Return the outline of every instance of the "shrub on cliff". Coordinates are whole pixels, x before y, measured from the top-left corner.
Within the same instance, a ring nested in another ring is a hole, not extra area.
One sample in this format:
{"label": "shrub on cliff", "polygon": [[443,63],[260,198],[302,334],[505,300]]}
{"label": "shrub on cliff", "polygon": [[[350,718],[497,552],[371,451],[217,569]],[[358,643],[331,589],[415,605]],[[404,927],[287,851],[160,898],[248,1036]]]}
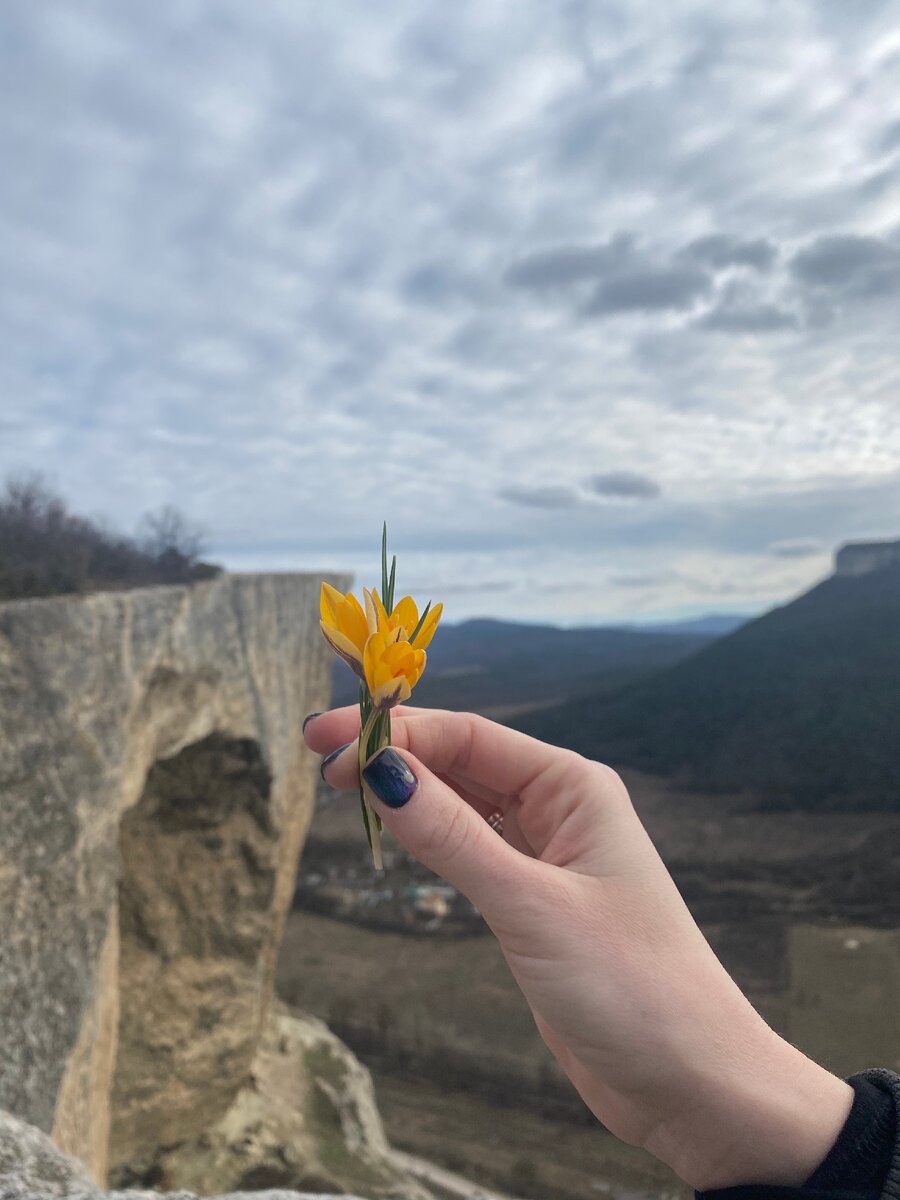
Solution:
{"label": "shrub on cliff", "polygon": [[38,475],[8,480],[0,497],[0,600],[6,600],[163,584],[191,582],[218,574],[221,568],[201,561],[202,538],[197,530],[175,509],[168,507],[145,517],[137,540],[117,533],[92,520],[74,514]]}

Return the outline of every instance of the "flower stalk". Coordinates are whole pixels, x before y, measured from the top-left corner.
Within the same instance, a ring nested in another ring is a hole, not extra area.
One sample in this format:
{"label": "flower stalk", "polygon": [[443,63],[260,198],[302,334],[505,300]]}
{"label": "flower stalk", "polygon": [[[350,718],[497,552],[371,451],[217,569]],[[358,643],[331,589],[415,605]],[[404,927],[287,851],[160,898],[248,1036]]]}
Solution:
{"label": "flower stalk", "polygon": [[411,596],[405,596],[395,606],[396,555],[388,568],[386,522],[382,534],[381,559],[381,591],[363,589],[364,605],[351,594],[343,595],[329,584],[323,582],[320,603],[320,626],[331,648],[359,677],[360,733],[358,747],[358,763],[360,774],[360,801],[366,833],[376,870],[384,870],[381,843],[382,824],[379,816],[368,802],[362,784],[362,770],[372,757],[391,743],[391,708],[409,698],[425,667],[426,652],[440,619],[443,605],[429,603],[421,614]]}

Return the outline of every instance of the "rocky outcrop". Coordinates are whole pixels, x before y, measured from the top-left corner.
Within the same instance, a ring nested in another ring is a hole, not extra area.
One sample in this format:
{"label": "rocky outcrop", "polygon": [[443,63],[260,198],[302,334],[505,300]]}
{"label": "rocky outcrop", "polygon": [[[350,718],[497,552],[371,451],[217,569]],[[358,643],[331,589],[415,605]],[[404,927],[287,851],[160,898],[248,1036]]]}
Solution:
{"label": "rocky outcrop", "polygon": [[[143,1190],[105,1191],[95,1186],[86,1176],[80,1163],[60,1152],[46,1134],[32,1126],[6,1113],[0,1112],[0,1200],[158,1200],[159,1193]],[[255,1191],[251,1196],[246,1193],[233,1193],[217,1200],[338,1200],[336,1196],[329,1197],[321,1193],[300,1195],[296,1191],[279,1190]],[[190,1192],[169,1192],[164,1200],[197,1200]],[[360,1200],[346,1194],[340,1200]]]}
{"label": "rocky outcrop", "polygon": [[190,1141],[225,1116],[248,1077],[265,1025],[275,961],[299,852],[311,811],[313,766],[299,733],[304,714],[328,702],[328,654],[317,628],[318,576],[220,576],[197,585],[0,604],[0,1105],[48,1133],[102,1182],[110,1156],[119,1172],[153,1159],[161,1146]]}
{"label": "rocky outcrop", "polygon": [[376,1104],[371,1076],[349,1049],[318,1019],[278,1006],[271,1015],[247,1080],[224,1115],[201,1135],[158,1155],[144,1179],[165,1190],[185,1188],[205,1194],[232,1190],[280,1187],[321,1192],[356,1192],[371,1197],[397,1197],[403,1200],[430,1200],[431,1194],[395,1163]]}
{"label": "rocky outcrop", "polygon": [[858,542],[845,544],[838,549],[835,556],[835,575],[840,576],[859,576],[893,567],[900,567],[900,540],[892,541]]}

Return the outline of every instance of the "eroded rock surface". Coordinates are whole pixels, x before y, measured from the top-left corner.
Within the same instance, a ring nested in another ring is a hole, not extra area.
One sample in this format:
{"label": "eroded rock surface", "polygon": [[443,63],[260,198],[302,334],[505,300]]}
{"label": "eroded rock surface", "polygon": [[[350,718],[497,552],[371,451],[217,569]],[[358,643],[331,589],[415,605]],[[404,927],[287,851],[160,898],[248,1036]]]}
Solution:
{"label": "eroded rock surface", "polygon": [[163,1145],[171,1145],[197,1134],[222,1115],[246,1077],[259,1039],[259,959],[270,933],[280,851],[278,833],[271,811],[271,778],[257,742],[215,733],[152,767],[141,799],[122,819],[120,838],[121,879],[119,891],[121,1020],[112,1104],[111,1170],[126,1164],[136,1170]]}
{"label": "eroded rock surface", "polygon": [[[7,1113],[0,1112],[0,1200],[161,1200],[159,1192],[144,1190],[127,1190],[107,1191],[92,1185],[79,1162],[59,1151],[45,1133]],[[338,1197],[277,1189],[252,1193],[232,1193],[217,1200],[338,1200]],[[198,1200],[191,1192],[180,1191],[167,1193],[164,1200]],[[344,1195],[339,1200],[361,1200],[357,1197]]]}
{"label": "eroded rock surface", "polygon": [[321,1192],[356,1192],[373,1197],[395,1197],[399,1200],[432,1200],[432,1194],[397,1164],[386,1139],[369,1072],[337,1037],[319,1019],[279,1006],[271,1014],[246,1083],[222,1117],[201,1135],[157,1156],[143,1181],[165,1189],[185,1188],[205,1194],[232,1190],[282,1187]]}
{"label": "eroded rock surface", "polygon": [[[269,1005],[276,952],[292,890],[295,865],[311,812],[313,764],[299,733],[304,714],[327,705],[329,656],[316,622],[320,576],[225,576],[197,585],[0,604],[0,1105],[54,1136],[99,1181],[105,1177],[110,1137],[116,1162],[145,1157],[173,1135],[186,1138],[227,1111],[250,1069]],[[120,1115],[110,1124],[113,1072]]]}

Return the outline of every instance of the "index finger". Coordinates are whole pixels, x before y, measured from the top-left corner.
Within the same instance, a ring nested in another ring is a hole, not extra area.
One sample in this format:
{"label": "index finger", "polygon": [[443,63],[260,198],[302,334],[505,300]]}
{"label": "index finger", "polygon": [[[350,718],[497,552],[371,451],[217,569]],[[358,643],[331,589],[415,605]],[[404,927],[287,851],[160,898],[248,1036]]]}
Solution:
{"label": "index finger", "polygon": [[[460,713],[403,706],[392,711],[392,741],[398,747],[407,749],[434,772],[464,778],[500,793],[521,794],[548,770],[558,769],[578,759],[573,753],[547,744],[472,713]],[[359,736],[359,711],[354,705],[318,715],[307,723],[304,735],[311,749],[325,755]]]}

